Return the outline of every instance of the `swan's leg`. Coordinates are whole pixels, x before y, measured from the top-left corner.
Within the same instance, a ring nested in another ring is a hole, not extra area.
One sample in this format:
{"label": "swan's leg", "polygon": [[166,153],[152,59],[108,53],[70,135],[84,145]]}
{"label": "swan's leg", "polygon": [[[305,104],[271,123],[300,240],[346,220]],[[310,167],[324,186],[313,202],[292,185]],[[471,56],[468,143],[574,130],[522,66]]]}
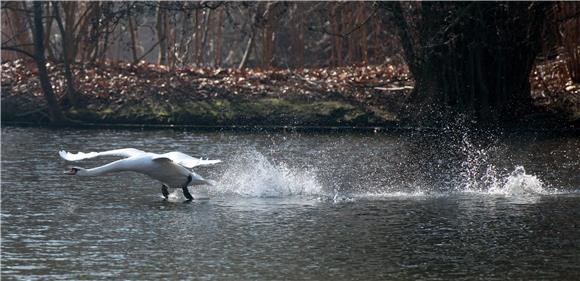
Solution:
{"label": "swan's leg", "polygon": [[190,193],[187,187],[188,186],[184,186],[183,188],[182,186],[182,190],[184,195],[187,199],[186,202],[192,201],[193,200],[193,196]]}
{"label": "swan's leg", "polygon": [[184,202],[191,202],[193,199],[193,197],[190,193],[187,187],[192,180],[192,176],[190,175],[189,174],[187,182],[182,188],[183,193],[187,200]]}
{"label": "swan's leg", "polygon": [[162,188],[161,190],[162,194],[166,201],[167,200],[168,200],[169,191],[168,190],[168,186],[164,184],[162,184]]}

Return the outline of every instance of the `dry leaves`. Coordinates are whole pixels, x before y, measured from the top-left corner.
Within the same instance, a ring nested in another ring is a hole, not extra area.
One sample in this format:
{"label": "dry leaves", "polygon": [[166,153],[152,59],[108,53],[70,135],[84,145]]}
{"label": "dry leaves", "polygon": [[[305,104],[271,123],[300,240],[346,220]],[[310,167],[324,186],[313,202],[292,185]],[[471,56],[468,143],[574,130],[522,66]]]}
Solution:
{"label": "dry leaves", "polygon": [[[179,101],[179,99],[236,98],[252,98],[252,96],[261,96],[288,97],[294,99],[324,99],[338,95],[348,98],[364,100],[374,95],[384,94],[384,85],[412,88],[413,83],[405,66],[384,65],[374,66],[360,66],[290,70],[284,69],[267,70],[263,71],[258,69],[188,68],[171,69],[167,66],[144,63],[134,64],[109,62],[101,65],[83,64],[76,64],[72,67],[77,92],[89,100],[132,102],[137,102],[159,96],[170,96],[170,101]],[[10,88],[10,95],[30,95],[41,96],[34,66],[21,60],[3,63],[2,86]],[[58,98],[62,98],[66,89],[63,66],[49,63],[47,65],[54,91]]]}
{"label": "dry leaves", "polygon": [[[327,68],[297,69],[293,70],[283,69],[262,70],[258,69],[189,68],[170,68],[166,66],[141,62],[137,64],[107,62],[99,65],[89,64],[76,64],[72,66],[77,91],[91,108],[98,110],[115,103],[120,108],[126,105],[141,104],[178,104],[188,100],[226,99],[232,101],[268,97],[310,101],[331,100],[344,100],[378,108],[390,107],[394,111],[413,88],[414,83],[406,66],[398,65],[355,66]],[[565,64],[561,59],[536,65],[530,78],[534,95],[539,104],[547,104],[561,100],[561,104],[578,106],[580,94],[580,85],[571,83]],[[14,97],[33,103],[44,102],[34,64],[21,60],[2,63],[2,99]],[[55,94],[62,100],[66,89],[63,66],[48,62],[47,66]]]}

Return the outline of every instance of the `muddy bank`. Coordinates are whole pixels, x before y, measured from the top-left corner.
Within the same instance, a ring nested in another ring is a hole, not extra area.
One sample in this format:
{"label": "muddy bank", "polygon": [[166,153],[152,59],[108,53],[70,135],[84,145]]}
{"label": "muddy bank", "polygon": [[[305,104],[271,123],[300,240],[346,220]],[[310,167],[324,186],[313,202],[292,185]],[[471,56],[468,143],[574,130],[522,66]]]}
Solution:
{"label": "muddy bank", "polygon": [[[75,83],[81,103],[77,105],[70,104],[64,91],[65,83],[62,66],[49,65],[53,87],[62,107],[69,118],[80,122],[101,123],[114,123],[237,126],[385,126],[397,121],[396,112],[412,88],[412,82],[405,71],[392,66],[350,67],[332,69],[282,70],[265,71],[222,69],[170,69],[162,66],[145,64],[133,65],[120,63],[99,65],[74,65]],[[3,64],[2,89],[2,122],[21,122],[48,123],[48,111],[35,74],[25,62],[18,61]]]}
{"label": "muddy bank", "polygon": [[[386,65],[290,70],[247,70],[192,68],[171,69],[161,65],[147,64],[107,63],[98,65],[78,64],[73,65],[74,81],[80,103],[72,105],[65,93],[66,83],[62,66],[52,63],[48,65],[54,91],[66,116],[78,124],[142,124],[198,126],[285,126],[390,127],[399,125],[398,111],[407,105],[406,101],[414,84],[405,66]],[[24,61],[15,61],[2,64],[2,123],[7,124],[14,123],[49,124],[48,111],[33,65]],[[535,69],[531,79],[534,96],[540,110],[522,120],[514,120],[513,126],[556,127],[577,128],[580,118],[580,89],[574,84],[563,84],[550,78],[551,63]]]}

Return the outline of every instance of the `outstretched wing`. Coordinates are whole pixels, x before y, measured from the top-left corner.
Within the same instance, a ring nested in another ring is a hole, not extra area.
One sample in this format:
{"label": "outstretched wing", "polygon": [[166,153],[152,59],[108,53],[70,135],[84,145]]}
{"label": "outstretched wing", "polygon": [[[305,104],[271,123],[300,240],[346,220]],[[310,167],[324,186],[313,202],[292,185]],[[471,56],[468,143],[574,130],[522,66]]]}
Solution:
{"label": "outstretched wing", "polygon": [[191,168],[202,165],[208,165],[215,164],[221,162],[221,160],[206,160],[193,157],[180,152],[171,152],[163,154],[153,157],[153,160],[162,158],[166,158],[178,164],[188,168]]}
{"label": "outstretched wing", "polygon": [[63,150],[59,151],[60,157],[68,161],[76,161],[93,158],[101,156],[117,156],[126,158],[138,155],[144,154],[145,152],[137,149],[131,148],[126,148],[124,149],[120,149],[101,152],[91,152],[87,153],[79,152],[75,154],[67,152]]}

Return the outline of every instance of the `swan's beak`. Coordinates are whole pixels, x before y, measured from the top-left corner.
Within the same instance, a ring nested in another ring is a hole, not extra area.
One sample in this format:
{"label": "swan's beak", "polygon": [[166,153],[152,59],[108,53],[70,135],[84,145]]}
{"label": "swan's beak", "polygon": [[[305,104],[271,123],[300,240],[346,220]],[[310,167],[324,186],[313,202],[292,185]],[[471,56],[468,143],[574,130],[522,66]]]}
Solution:
{"label": "swan's beak", "polygon": [[64,172],[63,174],[68,175],[75,175],[77,171],[76,169],[72,168],[69,170]]}

